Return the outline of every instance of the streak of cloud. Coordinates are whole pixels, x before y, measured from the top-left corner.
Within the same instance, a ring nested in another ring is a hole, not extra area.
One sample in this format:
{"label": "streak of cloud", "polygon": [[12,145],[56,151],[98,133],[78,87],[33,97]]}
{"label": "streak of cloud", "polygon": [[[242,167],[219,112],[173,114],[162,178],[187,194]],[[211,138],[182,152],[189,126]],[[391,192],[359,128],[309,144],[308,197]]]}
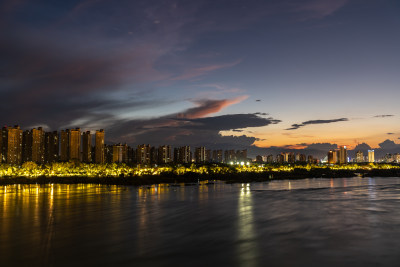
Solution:
{"label": "streak of cloud", "polygon": [[216,113],[229,106],[235,104],[239,103],[248,98],[248,96],[242,96],[231,99],[215,100],[196,100],[192,101],[196,104],[196,107],[191,108],[177,115],[178,118],[184,118],[191,119],[204,117],[210,114],[215,113]]}
{"label": "streak of cloud", "polygon": [[292,124],[291,128],[287,128],[286,130],[294,130],[298,129],[307,125],[318,124],[326,124],[338,122],[347,121],[349,120],[346,118],[339,118],[341,119],[323,120],[311,120],[303,122],[300,124]]}
{"label": "streak of cloud", "polygon": [[373,117],[376,118],[383,118],[392,117],[396,115],[377,115]]}

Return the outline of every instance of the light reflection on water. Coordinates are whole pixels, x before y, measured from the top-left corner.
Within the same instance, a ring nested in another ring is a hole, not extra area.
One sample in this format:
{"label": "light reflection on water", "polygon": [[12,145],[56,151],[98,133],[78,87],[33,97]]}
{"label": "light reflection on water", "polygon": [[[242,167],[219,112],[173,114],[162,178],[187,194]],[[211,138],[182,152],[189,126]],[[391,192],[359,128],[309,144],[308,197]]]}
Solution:
{"label": "light reflection on water", "polygon": [[129,266],[203,266],[208,264],[227,266],[287,266],[322,265],[335,266],[396,265],[400,257],[398,250],[400,246],[400,178],[351,178],[347,179],[314,179],[273,181],[268,183],[234,184],[203,182],[195,185],[169,184],[136,187],[94,185],[13,185],[0,187],[0,256],[1,266],[81,266],[86,265],[108,266],[112,265]]}

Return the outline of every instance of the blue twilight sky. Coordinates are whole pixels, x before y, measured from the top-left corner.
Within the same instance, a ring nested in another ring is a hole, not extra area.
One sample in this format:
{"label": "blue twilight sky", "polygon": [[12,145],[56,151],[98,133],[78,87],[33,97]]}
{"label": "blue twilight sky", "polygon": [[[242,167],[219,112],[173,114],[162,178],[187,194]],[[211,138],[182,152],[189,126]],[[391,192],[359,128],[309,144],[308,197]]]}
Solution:
{"label": "blue twilight sky", "polygon": [[314,144],[335,144],[353,147],[364,142],[375,148],[386,139],[394,140],[393,146],[400,142],[399,114],[400,78],[400,2],[393,0],[281,0],[272,1],[240,0],[198,0],[194,1],[166,0],[121,1],[99,0],[73,1],[10,0],[0,2],[0,42],[1,64],[0,89],[1,95],[0,120],[4,125],[19,124],[24,128],[43,126],[50,130],[79,127],[86,131],[105,127],[108,142],[126,142],[133,145],[141,143],[206,145],[210,147],[257,147],[308,148]]}

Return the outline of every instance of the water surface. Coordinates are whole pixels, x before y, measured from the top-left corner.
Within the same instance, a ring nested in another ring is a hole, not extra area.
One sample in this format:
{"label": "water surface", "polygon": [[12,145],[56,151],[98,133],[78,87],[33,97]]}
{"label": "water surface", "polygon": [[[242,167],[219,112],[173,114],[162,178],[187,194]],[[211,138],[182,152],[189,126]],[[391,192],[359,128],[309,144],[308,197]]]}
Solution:
{"label": "water surface", "polygon": [[400,259],[400,178],[343,178],[339,179],[314,179],[273,181],[268,183],[239,184],[203,183],[196,185],[166,185],[134,187],[95,185],[16,185],[0,187],[0,256],[1,266],[204,266],[340,266],[397,266]]}

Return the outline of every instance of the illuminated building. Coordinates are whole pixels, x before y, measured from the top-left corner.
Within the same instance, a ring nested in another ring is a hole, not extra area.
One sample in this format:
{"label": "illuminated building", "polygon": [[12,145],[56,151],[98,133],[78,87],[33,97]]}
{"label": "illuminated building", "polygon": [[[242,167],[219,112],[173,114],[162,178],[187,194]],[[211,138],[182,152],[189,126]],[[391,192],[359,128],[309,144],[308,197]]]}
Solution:
{"label": "illuminated building", "polygon": [[338,161],[340,164],[344,164],[347,163],[347,150],[346,146],[340,146],[339,150],[338,151]]}
{"label": "illuminated building", "polygon": [[328,153],[328,163],[331,164],[336,164],[338,162],[337,155],[337,151],[335,150],[330,150]]}
{"label": "illuminated building", "polygon": [[218,163],[222,163],[223,159],[223,151],[221,150],[213,150],[212,155],[212,161]]}
{"label": "illuminated building", "polygon": [[306,162],[307,160],[306,155],[302,154],[300,154],[299,157],[299,162]]}
{"label": "illuminated building", "polygon": [[62,130],[60,134],[61,143],[60,160],[63,161],[76,160],[80,161],[81,156],[80,152],[81,148],[81,135],[80,128],[75,128],[77,129],[70,129]]}
{"label": "illuminated building", "polygon": [[274,158],[272,154],[271,154],[269,155],[268,155],[266,160],[268,164],[269,163],[273,163],[274,162]]}
{"label": "illuminated building", "polygon": [[204,163],[205,161],[205,151],[206,151],[205,147],[196,147],[195,150],[195,162],[198,163]]}
{"label": "illuminated building", "polygon": [[128,153],[128,148],[127,144],[121,145],[123,144],[116,144],[112,146],[112,162],[115,163],[126,163],[128,160],[128,156],[127,151]]}
{"label": "illuminated building", "polygon": [[150,164],[150,159],[151,161],[150,154],[150,149],[151,149],[150,145],[141,144],[143,145],[138,145],[137,148],[136,152],[137,156],[137,163],[142,164]]}
{"label": "illuminated building", "polygon": [[1,146],[1,156],[2,162],[6,162],[7,164],[18,165],[22,164],[22,139],[23,133],[19,126],[12,127],[2,127]]}
{"label": "illuminated building", "polygon": [[105,162],[105,146],[104,141],[105,133],[103,129],[99,129],[101,130],[97,130],[95,134],[95,163],[100,164],[106,163]]}
{"label": "illuminated building", "polygon": [[179,148],[179,163],[191,163],[192,159],[191,153],[190,146],[184,146]]}
{"label": "illuminated building", "polygon": [[357,151],[356,154],[356,162],[359,163],[364,162],[364,156],[362,151]]}
{"label": "illuminated building", "polygon": [[75,128],[77,129],[72,129],[70,130],[69,139],[69,160],[80,160],[80,156],[81,140],[81,133],[79,128]]}
{"label": "illuminated building", "polygon": [[158,151],[158,163],[161,164],[166,164],[171,162],[171,146],[167,145],[162,145],[164,146],[159,146]]}
{"label": "illuminated building", "polygon": [[315,160],[312,155],[309,155],[307,158],[307,162],[310,163],[314,163],[315,161]]}
{"label": "illuminated building", "polygon": [[85,131],[87,132],[83,132],[82,137],[82,161],[86,163],[88,163],[92,162],[92,154],[91,139],[91,135],[90,131]]}
{"label": "illuminated building", "polygon": [[55,162],[58,160],[59,148],[59,139],[57,130],[52,132],[46,132],[45,135],[45,163],[50,163]]}
{"label": "illuminated building", "polygon": [[394,162],[399,163],[400,161],[400,154],[399,153],[395,153],[393,156],[393,158]]}
{"label": "illuminated building", "polygon": [[294,163],[295,161],[295,156],[293,152],[282,152],[281,154],[283,157],[283,162],[290,163]]}
{"label": "illuminated building", "polygon": [[372,163],[375,162],[374,154],[374,150],[368,150],[368,162]]}
{"label": "illuminated building", "polygon": [[174,148],[174,162],[177,163],[183,164],[186,163],[191,163],[192,159],[190,148],[189,146],[182,146],[184,147]]}
{"label": "illuminated building", "polygon": [[23,132],[23,140],[22,149],[23,147],[22,154],[22,158],[24,162],[29,161],[31,161],[40,164],[44,164],[45,160],[45,133],[41,127],[37,129],[33,128],[32,130],[27,130]]}

